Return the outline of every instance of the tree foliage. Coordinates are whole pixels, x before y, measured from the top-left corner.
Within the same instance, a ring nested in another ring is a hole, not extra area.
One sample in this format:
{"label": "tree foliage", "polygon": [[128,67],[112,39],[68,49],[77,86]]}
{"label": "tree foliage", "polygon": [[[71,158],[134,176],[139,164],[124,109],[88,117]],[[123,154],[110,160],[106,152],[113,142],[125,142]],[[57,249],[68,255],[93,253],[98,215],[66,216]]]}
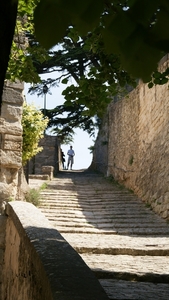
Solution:
{"label": "tree foliage", "polygon": [[39,1],[37,0],[19,0],[18,5],[18,9],[16,22],[14,39],[13,39],[11,51],[10,58],[6,75],[6,79],[14,82],[17,78],[21,81],[26,82],[36,83],[41,81],[41,80],[34,66],[32,56],[35,52],[40,62],[48,59],[48,55],[46,50],[38,44],[38,47],[31,48],[28,41],[28,36],[31,36],[34,32],[33,17],[33,13],[36,6]]}
{"label": "tree foliage", "polygon": [[[97,0],[99,1],[87,0],[83,3],[76,0],[64,0],[60,1],[50,0],[41,0],[35,11],[35,28],[36,36],[41,43],[48,49],[60,41],[65,36],[67,28],[72,24],[76,27],[80,35],[83,36],[92,31],[96,27],[101,23],[102,29],[101,33],[104,41],[104,46],[107,53],[115,53],[120,55],[120,59],[123,66],[129,73],[136,77],[142,78],[146,82],[151,80],[151,73],[155,70],[160,59],[163,55],[169,51],[169,35],[168,31],[169,19],[169,2],[166,0],[156,0],[152,1],[142,0]],[[52,30],[57,27],[59,30]]]}
{"label": "tree foliage", "polygon": [[[19,79],[23,81],[36,83],[41,82],[40,88],[43,84],[38,74],[52,71],[58,69],[62,72],[56,80],[48,79],[47,83],[51,86],[57,85],[61,81],[66,84],[72,76],[76,83],[67,87],[63,93],[66,101],[64,108],[76,109],[76,115],[86,122],[87,116],[89,122],[94,115],[101,116],[114,95],[125,92],[126,84],[133,84],[133,78],[141,78],[145,81],[153,80],[149,83],[149,88],[155,84],[165,84],[168,80],[168,69],[162,74],[156,70],[158,61],[169,49],[168,23],[169,17],[169,4],[167,0],[156,0],[147,2],[146,0],[86,0],[83,4],[77,0],[19,0],[17,22],[14,41],[7,73],[7,78],[11,80]],[[3,80],[5,67],[9,57],[9,50],[14,29],[18,1],[8,0],[0,4],[5,12],[2,21],[1,32],[5,34],[2,45],[2,66],[0,81]],[[59,42],[63,47],[57,51],[46,51],[41,45],[49,48]],[[29,43],[23,47],[21,40],[26,33]],[[35,33],[39,43],[33,37],[34,32],[33,17],[34,10]],[[4,29],[7,23],[9,24],[9,37]],[[52,118],[57,120],[58,112]],[[72,115],[68,112],[71,121]]]}
{"label": "tree foliage", "polygon": [[94,136],[96,127],[100,126],[99,125],[100,119],[97,117],[92,118],[89,116],[84,114],[83,112],[86,106],[77,104],[74,103],[74,105],[66,106],[68,105],[60,105],[53,109],[49,110],[46,112],[49,119],[48,128],[53,128],[52,132],[56,133],[59,138],[61,143],[67,144],[67,142],[69,142],[73,140],[74,130],[75,128],[79,128],[87,132],[90,136]]}
{"label": "tree foliage", "polygon": [[[126,72],[122,69],[119,58],[116,54],[107,55],[104,51],[102,38],[98,27],[95,31],[80,39],[75,29],[74,28],[70,28],[59,49],[55,51],[49,51],[50,58],[48,61],[41,63],[37,60],[34,60],[34,65],[36,68],[38,73],[44,73],[56,71],[61,72],[58,77],[53,79],[49,78],[45,83],[49,86],[53,87],[61,81],[63,84],[67,85],[68,81],[73,77],[74,83],[66,87],[62,94],[64,95],[65,100],[65,110],[72,105],[72,108],[83,108],[83,115],[92,117],[97,114],[101,118],[108,104],[112,99],[112,97],[118,94],[124,94],[127,85],[135,85],[135,80]],[[44,82],[33,86],[31,91],[37,91],[39,94],[43,92],[43,86]],[[76,42],[72,39],[76,34],[77,39]]]}
{"label": "tree foliage", "polygon": [[48,121],[48,118],[44,118],[44,115],[33,105],[29,105],[25,103],[24,102],[23,111],[22,121],[23,131],[23,138],[22,157],[23,165],[34,156],[39,152],[42,151],[42,147],[38,147],[39,140],[43,137],[44,133],[45,128],[46,129]]}
{"label": "tree foliage", "polygon": [[[46,112],[50,120],[49,126],[54,126],[54,130],[62,140],[66,137],[74,135],[74,129],[79,127],[86,131],[91,135],[95,133],[95,128],[98,124],[98,118],[102,117],[108,104],[117,93],[123,95],[126,91],[126,84],[131,85],[135,85],[135,80],[129,76],[129,74],[122,69],[117,55],[106,55],[103,50],[101,37],[98,37],[99,33],[99,28],[82,39],[77,34],[75,29],[71,28],[66,36],[63,40],[58,50],[53,51],[49,51],[50,60],[40,63],[37,58],[34,58],[34,65],[38,73],[50,73],[57,70],[59,73],[58,77],[54,78],[49,78],[45,81],[33,85],[30,92],[37,92],[39,95],[43,93],[43,87],[45,83],[50,87],[56,86],[61,81],[66,87],[62,94],[64,95],[65,101],[64,106],[58,106],[54,109]],[[74,84],[67,86],[68,81],[72,79],[74,80]],[[71,37],[77,35],[77,40],[75,43]],[[95,50],[91,49],[92,45]],[[64,112],[64,118],[62,116]]]}

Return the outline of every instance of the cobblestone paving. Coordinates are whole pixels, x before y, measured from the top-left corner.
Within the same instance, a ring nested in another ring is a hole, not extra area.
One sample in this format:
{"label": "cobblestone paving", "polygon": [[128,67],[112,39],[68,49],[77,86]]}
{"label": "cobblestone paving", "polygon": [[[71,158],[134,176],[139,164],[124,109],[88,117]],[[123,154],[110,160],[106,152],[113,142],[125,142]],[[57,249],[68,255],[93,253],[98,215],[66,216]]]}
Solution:
{"label": "cobblestone paving", "polygon": [[[130,192],[98,174],[91,173],[86,171],[64,171],[59,173],[57,178],[48,183],[48,188],[42,192],[42,196],[43,200],[40,209],[56,228],[81,256],[88,266],[92,269],[111,300],[120,299],[135,299],[149,300],[169,299],[169,225],[162,219],[148,208],[140,199]],[[37,184],[33,180],[30,185]]]}

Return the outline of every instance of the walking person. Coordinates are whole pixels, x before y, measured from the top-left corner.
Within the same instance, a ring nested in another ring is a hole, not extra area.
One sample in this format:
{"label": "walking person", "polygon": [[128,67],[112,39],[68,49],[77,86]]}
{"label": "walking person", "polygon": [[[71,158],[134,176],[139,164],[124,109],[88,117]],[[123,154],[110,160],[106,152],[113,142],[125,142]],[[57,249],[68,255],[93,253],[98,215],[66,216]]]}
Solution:
{"label": "walking person", "polygon": [[61,150],[61,157],[62,165],[63,169],[64,169],[65,155],[63,151],[62,150],[63,149],[59,149]]}
{"label": "walking person", "polygon": [[67,153],[68,157],[67,167],[67,171],[69,169],[69,165],[70,165],[70,169],[72,170],[72,166],[74,162],[74,158],[75,154],[74,150],[72,148],[74,147],[70,146],[70,148]]}

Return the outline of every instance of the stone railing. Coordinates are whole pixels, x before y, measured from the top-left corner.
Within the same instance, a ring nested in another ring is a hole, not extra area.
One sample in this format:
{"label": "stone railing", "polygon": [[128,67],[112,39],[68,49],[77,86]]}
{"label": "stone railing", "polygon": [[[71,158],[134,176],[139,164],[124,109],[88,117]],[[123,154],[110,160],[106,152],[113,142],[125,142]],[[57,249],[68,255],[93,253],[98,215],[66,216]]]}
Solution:
{"label": "stone railing", "polygon": [[79,299],[82,300],[104,300],[108,299],[104,291],[96,278],[92,272],[77,253],[66,241],[41,213],[38,209],[28,202],[15,201],[7,204],[6,211],[7,216],[4,263],[2,278],[2,299],[11,300],[67,300]]}

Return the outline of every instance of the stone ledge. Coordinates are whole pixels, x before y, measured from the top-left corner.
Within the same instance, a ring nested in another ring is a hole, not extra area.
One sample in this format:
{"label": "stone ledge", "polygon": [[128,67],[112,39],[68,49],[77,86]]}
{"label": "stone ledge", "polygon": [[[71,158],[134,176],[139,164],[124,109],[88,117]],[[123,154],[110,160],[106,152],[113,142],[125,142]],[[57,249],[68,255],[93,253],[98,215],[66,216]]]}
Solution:
{"label": "stone ledge", "polygon": [[[67,242],[42,214],[38,209],[31,204],[26,202],[17,201],[6,204],[8,205],[6,210],[8,217],[14,224],[27,253],[31,255],[31,265],[37,265],[37,268],[32,276],[40,278],[41,286],[43,290],[42,293],[43,297],[36,299],[47,300],[70,300],[74,299],[81,300],[108,300],[108,298],[100,284],[92,272],[89,268],[77,253]],[[30,266],[28,264],[26,269],[30,270]],[[22,259],[22,263],[26,260]]]}
{"label": "stone ledge", "polygon": [[30,174],[29,177],[29,179],[36,179],[45,180],[49,180],[49,178],[50,180],[49,175],[46,174],[42,175]]}
{"label": "stone ledge", "polygon": [[53,175],[54,167],[52,166],[42,166],[42,173],[44,174],[48,174],[51,181],[53,179]]}

